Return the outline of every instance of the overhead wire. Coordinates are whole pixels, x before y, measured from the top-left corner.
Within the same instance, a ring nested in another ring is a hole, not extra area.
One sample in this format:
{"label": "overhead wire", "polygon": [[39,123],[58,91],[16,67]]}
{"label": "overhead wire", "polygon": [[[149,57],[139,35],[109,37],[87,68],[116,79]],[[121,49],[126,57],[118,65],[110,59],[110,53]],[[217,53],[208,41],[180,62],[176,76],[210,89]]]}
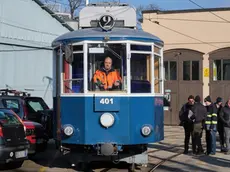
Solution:
{"label": "overhead wire", "polygon": [[207,42],[205,42],[201,40],[191,36],[175,30],[166,26],[165,26],[161,24],[157,21],[153,21],[150,19],[144,18],[147,20],[160,26],[168,30],[172,31],[176,33],[184,36],[189,38],[200,42],[204,44],[206,44],[212,46],[216,48],[221,48],[217,46],[209,43]]}
{"label": "overhead wire", "polygon": [[[230,23],[230,21],[229,21],[222,17],[218,15],[211,11],[208,11],[208,12],[217,17],[220,19],[221,19],[229,23]],[[206,9],[200,5],[192,0],[187,0],[190,2],[199,7],[203,9]]]}
{"label": "overhead wire", "polygon": [[[220,48],[216,46],[211,44],[212,43],[230,43],[228,42],[206,42],[198,39],[189,35],[183,34],[185,33],[180,32],[168,27],[161,24],[158,22],[150,20],[155,18],[150,18],[152,19],[146,19],[154,23],[159,25],[164,28],[170,30],[174,32],[190,38],[191,39],[201,42],[199,43],[165,43],[168,45],[185,44],[207,44],[214,47],[218,48]],[[40,50],[46,48],[53,49],[50,47],[40,47],[36,48],[25,49],[15,50],[0,50],[0,52],[4,52],[21,51],[33,51]],[[209,22],[222,22],[220,21],[216,21],[200,20],[190,20],[192,21]],[[37,31],[35,30],[26,28],[9,24],[12,26],[32,31]],[[168,20],[176,20],[191,21],[188,19],[171,19],[171,18]],[[188,0],[191,2],[197,5],[198,7],[198,4],[197,4],[191,0]],[[228,23],[230,22],[222,18],[221,19]],[[199,6],[199,7],[204,9],[203,7]],[[125,12],[127,10],[125,10],[121,12]],[[8,23],[5,22],[4,24],[8,24]],[[163,18],[161,19],[165,19],[167,18]],[[42,32],[38,31],[36,32],[40,32],[40,33]],[[46,33],[48,32],[44,32],[42,33]],[[59,36],[57,35],[55,34],[55,36]],[[89,17],[84,17],[87,18]],[[161,18],[156,18],[159,19]]]}
{"label": "overhead wire", "polygon": [[200,20],[192,19],[178,18],[170,18],[162,17],[158,17],[154,18],[156,17],[151,17],[151,19],[155,19],[158,20],[156,19],[165,20],[171,20],[184,21],[199,22],[215,23],[220,23],[224,24],[223,23],[227,24],[230,23],[225,21],[221,21],[207,20]]}

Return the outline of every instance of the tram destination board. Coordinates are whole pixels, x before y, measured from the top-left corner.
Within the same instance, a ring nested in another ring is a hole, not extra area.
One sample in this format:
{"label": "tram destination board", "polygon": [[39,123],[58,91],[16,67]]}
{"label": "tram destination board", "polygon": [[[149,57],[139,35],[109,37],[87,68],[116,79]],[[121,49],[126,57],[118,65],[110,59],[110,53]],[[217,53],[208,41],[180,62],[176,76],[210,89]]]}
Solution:
{"label": "tram destination board", "polygon": [[99,20],[99,25],[102,29],[106,31],[110,30],[114,27],[115,23],[115,22],[114,18],[110,15],[103,15]]}

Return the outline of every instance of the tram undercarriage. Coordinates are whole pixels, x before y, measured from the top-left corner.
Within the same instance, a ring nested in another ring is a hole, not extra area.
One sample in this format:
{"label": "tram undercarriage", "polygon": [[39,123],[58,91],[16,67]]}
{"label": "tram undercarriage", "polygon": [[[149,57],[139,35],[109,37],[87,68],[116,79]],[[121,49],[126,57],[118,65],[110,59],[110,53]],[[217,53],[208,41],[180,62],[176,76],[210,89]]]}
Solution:
{"label": "tram undercarriage", "polygon": [[89,145],[79,145],[63,144],[60,148],[61,153],[68,158],[71,162],[71,164],[86,163],[86,164],[91,162],[98,161],[108,161],[118,164],[116,163],[122,162],[126,162],[130,164],[139,164],[144,165],[148,163],[147,145],[141,144],[143,145],[119,145],[107,143],[103,143],[105,144]]}

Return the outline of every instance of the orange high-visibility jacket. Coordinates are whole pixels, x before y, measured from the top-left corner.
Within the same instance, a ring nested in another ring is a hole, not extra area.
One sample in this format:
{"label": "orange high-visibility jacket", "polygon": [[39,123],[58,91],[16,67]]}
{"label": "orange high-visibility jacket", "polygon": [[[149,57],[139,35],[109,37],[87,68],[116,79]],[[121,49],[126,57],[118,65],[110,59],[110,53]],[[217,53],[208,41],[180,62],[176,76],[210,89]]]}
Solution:
{"label": "orange high-visibility jacket", "polygon": [[121,83],[121,78],[119,72],[114,69],[112,69],[108,71],[107,71],[104,68],[97,70],[94,75],[93,79],[94,83],[98,83],[99,80],[103,85],[104,83],[104,88],[105,90],[109,88],[108,87],[112,88],[114,83],[117,81],[120,81]]}

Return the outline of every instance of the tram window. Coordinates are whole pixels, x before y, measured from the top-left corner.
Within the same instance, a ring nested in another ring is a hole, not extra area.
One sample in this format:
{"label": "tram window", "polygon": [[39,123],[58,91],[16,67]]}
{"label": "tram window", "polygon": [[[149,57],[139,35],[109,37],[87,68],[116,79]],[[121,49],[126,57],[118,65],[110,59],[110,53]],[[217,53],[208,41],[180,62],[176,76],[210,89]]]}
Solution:
{"label": "tram window", "polygon": [[83,45],[73,45],[73,52],[76,51],[83,51]]}
{"label": "tram window", "polygon": [[168,61],[164,61],[164,70],[165,76],[165,80],[169,80],[169,71],[168,68],[169,70],[168,65],[169,64]]}
{"label": "tram window", "polygon": [[223,80],[230,80],[230,60],[229,59],[227,60],[223,60]]}
{"label": "tram window", "polygon": [[177,62],[175,61],[170,61],[170,80],[177,80]]}
{"label": "tram window", "polygon": [[199,61],[192,61],[192,80],[199,80]]}
{"label": "tram window", "polygon": [[190,61],[183,61],[183,80],[187,80],[186,81],[190,80]]}
{"label": "tram window", "polygon": [[133,52],[131,59],[131,93],[151,93],[151,72],[150,59],[151,59],[149,55],[139,54],[134,54]]}
{"label": "tram window", "polygon": [[222,74],[221,69],[221,60],[214,60],[213,65],[213,81],[221,80],[221,72]]}
{"label": "tram window", "polygon": [[141,45],[137,45],[131,44],[131,51],[152,51],[152,47],[151,46]]}
{"label": "tram window", "polygon": [[158,47],[154,46],[154,51],[155,53],[160,54],[160,50],[162,50]]}
{"label": "tram window", "polygon": [[155,93],[160,93],[161,91],[160,86],[161,88],[161,78],[160,63],[160,57],[155,55],[154,60],[154,79],[155,77],[154,85]]}
{"label": "tram window", "polygon": [[[91,91],[122,91],[127,90],[126,69],[126,45],[120,44],[107,44],[108,48],[104,47],[104,53],[89,53],[88,60],[88,90]],[[107,63],[111,65],[111,74],[106,76],[105,67],[105,66],[107,62],[109,62]],[[105,45],[92,44],[88,44],[91,49],[92,47],[96,48],[104,46]],[[109,76],[113,76],[114,77],[109,77]],[[106,62],[107,61],[104,60],[109,60]]]}
{"label": "tram window", "polygon": [[65,93],[83,93],[84,89],[83,83],[83,54],[81,53],[77,53],[79,54],[74,54],[73,60],[74,59],[72,64],[64,64],[64,71],[65,75],[64,82],[64,89]]}

